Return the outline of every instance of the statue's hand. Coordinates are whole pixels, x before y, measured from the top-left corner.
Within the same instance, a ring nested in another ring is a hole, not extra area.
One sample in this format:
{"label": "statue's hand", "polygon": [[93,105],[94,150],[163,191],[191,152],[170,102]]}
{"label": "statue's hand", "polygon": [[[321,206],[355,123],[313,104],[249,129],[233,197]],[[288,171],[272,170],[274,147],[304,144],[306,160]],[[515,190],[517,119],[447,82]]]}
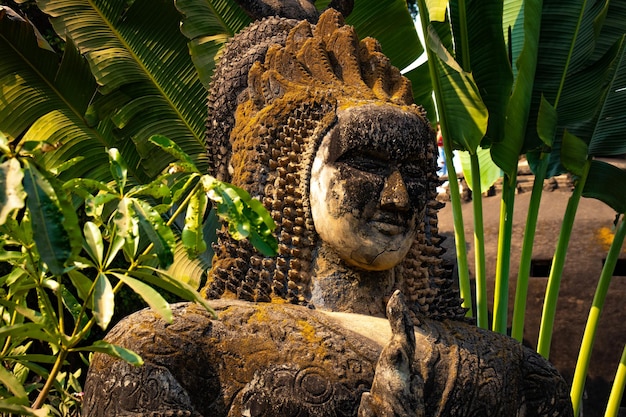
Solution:
{"label": "statue's hand", "polygon": [[413,365],[416,343],[413,323],[401,292],[397,290],[390,299],[387,305],[387,315],[392,331],[392,337],[390,342],[382,351],[378,361],[372,386],[370,392],[362,395],[358,413],[358,417],[425,417],[423,398],[423,381],[419,373],[413,370]]}

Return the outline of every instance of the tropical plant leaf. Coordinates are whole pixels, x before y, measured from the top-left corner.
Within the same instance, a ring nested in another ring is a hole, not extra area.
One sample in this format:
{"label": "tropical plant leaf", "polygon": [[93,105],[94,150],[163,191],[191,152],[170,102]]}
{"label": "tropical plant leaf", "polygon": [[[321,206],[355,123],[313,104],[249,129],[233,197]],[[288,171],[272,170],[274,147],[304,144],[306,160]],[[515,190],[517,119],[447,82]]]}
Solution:
{"label": "tropical plant leaf", "polygon": [[[488,126],[485,139],[481,143],[485,149],[494,141],[503,141],[506,110],[506,106],[510,96],[513,79],[511,68],[502,29],[503,19],[503,0],[468,0],[463,2],[465,9],[463,14],[468,27],[466,38],[462,34],[460,18],[459,0],[451,0],[450,4],[452,28],[455,38],[455,58],[467,72],[471,72],[482,99],[489,112]],[[467,49],[467,57],[468,63],[464,62],[464,49]]]}
{"label": "tropical plant leaf", "polygon": [[511,4],[504,9],[510,13],[504,21],[508,23],[507,29],[511,28],[508,41],[511,54],[518,54],[515,62],[514,81],[513,90],[506,109],[506,119],[504,129],[504,140],[500,142],[494,142],[491,148],[491,156],[495,163],[512,179],[516,174],[519,156],[524,153],[526,132],[532,99],[533,83],[536,71],[540,32],[540,26],[542,11],[542,0],[529,0],[517,5]]}
{"label": "tropical plant leaf", "polygon": [[173,319],[172,311],[168,303],[155,289],[141,281],[138,280],[127,275],[113,272],[112,274],[127,285],[137,294],[156,312],[167,322],[171,323]]}
{"label": "tropical plant leaf", "polygon": [[[172,141],[168,138],[162,135],[154,135],[148,140],[152,143],[171,155],[179,161],[186,164],[190,166],[194,166],[192,160],[176,143]],[[197,168],[195,171],[197,172]]]}
{"label": "tropical plant leaf", "polygon": [[66,45],[64,56],[60,63],[56,53],[39,47],[36,34],[31,24],[17,18],[11,18],[2,10],[0,14],[0,51],[2,58],[0,65],[0,77],[3,87],[0,93],[3,105],[0,109],[0,129],[11,138],[19,138],[23,141],[44,141],[55,146],[53,151],[38,154],[47,170],[74,157],[84,156],[85,160],[76,164],[66,175],[77,177],[100,177],[106,169],[106,159],[102,149],[111,145],[112,137],[89,128],[83,119],[90,99],[96,95],[96,83],[90,74],[88,65],[79,55],[71,42]]}
{"label": "tropical plant leaf", "polygon": [[437,123],[437,114],[435,104],[433,98],[433,90],[430,78],[430,74],[427,61],[417,67],[403,74],[406,77],[411,81],[414,101],[417,104],[423,107],[429,120],[433,126]]}
{"label": "tropical plant leaf", "polygon": [[[382,50],[394,66],[403,69],[415,61],[424,51],[415,28],[415,24],[408,11],[405,0],[364,0],[355,2],[353,11],[345,21],[354,27],[359,38],[371,37],[377,40],[381,45]],[[389,27],[389,22],[393,22],[393,31]]]}
{"label": "tropical plant leaf", "polygon": [[0,339],[9,336],[16,339],[35,339],[50,343],[54,345],[58,343],[56,339],[45,332],[46,326],[39,323],[23,323],[7,326],[0,327]]}
{"label": "tropical plant leaf", "polygon": [[[615,48],[612,53],[606,45],[613,45],[621,37],[612,32],[598,30],[598,24],[602,22],[621,26],[622,36],[626,29],[626,11],[618,9],[612,11],[607,15],[604,2],[585,2],[578,0],[565,3],[554,0],[543,1],[543,9],[541,25],[541,42],[539,46],[533,94],[529,119],[529,126],[535,126],[542,95],[556,108],[559,115],[559,132],[566,128],[588,143],[591,136],[573,128],[585,120],[592,118],[599,108],[603,88],[606,88],[606,79],[616,55]],[[535,129],[527,129],[524,150],[535,149],[542,145]],[[560,94],[562,76],[566,69],[567,74]],[[597,45],[601,46],[601,53],[594,54]],[[605,38],[600,43],[598,34],[604,34]],[[571,49],[573,37],[576,36],[575,46]],[[555,175],[560,172],[550,172],[549,175]],[[557,132],[556,141],[561,140]],[[578,28],[581,12],[582,18]]]}
{"label": "tropical plant leaf", "polygon": [[487,129],[488,117],[487,109],[482,101],[476,85],[470,73],[465,73],[441,42],[433,27],[429,25],[427,40],[428,47],[435,52],[439,77],[438,85],[441,89],[440,105],[444,112],[446,119],[454,122],[448,124],[448,130],[453,142],[453,147],[475,153]]}
{"label": "tropical plant leaf", "polygon": [[556,110],[542,95],[537,122],[537,133],[539,137],[548,147],[552,146],[556,131],[558,120],[558,115]]}
{"label": "tropical plant leaf", "polygon": [[430,21],[436,21],[441,22],[445,21],[446,17],[447,10],[448,4],[448,0],[426,0],[426,3],[429,15]]}
{"label": "tropical plant leaf", "polygon": [[33,409],[20,404],[15,404],[5,399],[0,399],[0,412],[5,413],[8,415],[32,416],[35,417],[48,417],[50,414],[50,410],[46,407],[39,409]]}
{"label": "tropical plant leaf", "polygon": [[96,341],[95,343],[89,346],[71,349],[71,351],[78,352],[82,351],[85,352],[95,352],[104,353],[123,360],[134,366],[139,366],[143,365],[143,359],[139,355],[132,351],[123,347],[109,343],[105,341]]}
{"label": "tropical plant leaf", "polygon": [[626,184],[626,171],[608,163],[597,160],[592,160],[588,175],[583,190],[583,197],[594,198],[604,202],[612,208],[618,213],[626,213],[626,187],[614,185],[619,184]]}
{"label": "tropical plant leaf", "polygon": [[85,239],[86,244],[85,248],[98,265],[101,266],[103,262],[104,252],[104,245],[101,232],[98,226],[94,223],[89,221],[85,223],[83,228]]}
{"label": "tropical plant leaf", "polygon": [[114,305],[115,303],[113,290],[110,282],[107,276],[100,272],[96,278],[94,284],[93,299],[93,307],[92,311],[98,325],[104,330],[107,328],[114,313]]}
{"label": "tropical plant leaf", "polygon": [[29,405],[28,396],[23,386],[15,376],[8,370],[4,367],[0,367],[0,382],[7,387],[14,396],[13,398],[17,404],[25,405]]}
{"label": "tropical plant leaf", "polygon": [[[477,192],[482,193],[487,192],[489,189],[502,175],[500,168],[492,161],[489,150],[478,147],[476,153],[477,153],[480,169],[480,175],[481,189]],[[472,184],[472,176],[470,156],[468,152],[462,151],[458,152],[465,180],[471,190]]]}
{"label": "tropical plant leaf", "polygon": [[196,191],[191,197],[185,218],[185,224],[181,236],[182,241],[188,253],[189,257],[195,257],[207,250],[207,245],[204,238],[203,229],[204,218],[208,205],[208,198],[205,191],[201,186]]}
{"label": "tropical plant leaf", "polygon": [[564,167],[570,172],[578,176],[583,175],[584,166],[588,163],[587,157],[588,155],[588,146],[583,140],[572,134],[567,131],[563,132],[563,138],[561,152],[561,161]]}
{"label": "tropical plant leaf", "polygon": [[175,246],[175,237],[171,229],[165,223],[160,215],[147,203],[141,200],[133,198],[132,201],[133,209],[138,218],[140,227],[154,246],[159,262],[162,267],[167,268],[173,261],[173,250]]}
{"label": "tropical plant leaf", "polygon": [[23,174],[21,166],[19,162],[16,158],[9,158],[0,164],[0,225],[4,224],[8,215],[15,210],[24,207],[24,201],[26,194],[22,185]]}
{"label": "tropical plant leaf", "polygon": [[80,320],[79,326],[82,328],[86,328],[89,320],[85,314],[81,315],[82,308],[82,304],[78,302],[71,292],[64,286],[62,286],[61,289],[62,300],[65,307],[70,313],[75,321],[76,322]]}
{"label": "tropical plant leaf", "polygon": [[118,148],[112,148],[108,150],[109,160],[109,165],[111,173],[113,177],[117,184],[120,193],[124,193],[126,185],[128,172],[126,163],[123,158],[120,154]]}
{"label": "tropical plant leaf", "polygon": [[39,254],[52,273],[56,275],[62,275],[66,264],[73,252],[69,234],[64,225],[64,217],[58,202],[57,195],[49,182],[32,164],[25,161],[24,172],[24,188],[28,196],[26,202],[30,213],[33,230],[33,238],[36,244]]}
{"label": "tropical plant leaf", "polygon": [[215,317],[217,317],[215,312],[208,303],[195,289],[185,282],[176,279],[164,271],[147,266],[143,266],[134,271],[131,272],[132,275],[152,285],[159,287],[180,297],[185,300],[193,301],[201,305]]}
{"label": "tropical plant leaf", "polygon": [[[77,270],[73,269],[68,271],[68,275],[74,287],[77,291],[79,297],[83,300],[89,300],[91,290],[93,283],[91,279]],[[87,307],[92,308],[92,304],[90,302]]]}
{"label": "tropical plant leaf", "polygon": [[153,134],[162,134],[171,138],[193,158],[201,169],[206,169],[206,158],[203,145],[205,110],[205,91],[199,80],[187,50],[186,41],[179,28],[179,15],[171,0],[138,0],[128,3],[111,0],[92,2],[85,0],[73,1],[41,0],[37,3],[43,11],[50,15],[55,30],[62,36],[73,40],[80,51],[86,58],[97,81],[101,92],[107,94],[107,99],[116,101],[109,110],[118,129],[114,134],[120,138],[132,138],[134,146],[141,157],[139,162],[126,152],[130,151],[119,146],[135,176],[138,167],[133,164],[139,163],[147,178],[155,178],[172,159],[147,142]]}
{"label": "tropical plant leaf", "polygon": [[[123,197],[118,204],[117,210],[113,217],[113,220],[116,226],[114,239],[120,239],[124,241],[123,248],[124,252],[128,257],[129,259],[133,259],[137,252],[139,243],[139,222],[136,216],[133,204],[131,199],[127,197]],[[114,241],[113,244],[117,246],[118,243]]]}
{"label": "tropical plant leaf", "polygon": [[589,145],[589,154],[596,156],[620,155],[626,153],[626,137],[624,133],[626,129],[626,96],[626,43],[623,36],[619,41],[620,46],[620,50],[615,63],[615,70],[605,95]]}
{"label": "tropical plant leaf", "polygon": [[181,27],[182,33],[189,39],[188,46],[191,57],[203,85],[208,88],[214,69],[222,48],[231,37],[251,23],[251,20],[243,10],[232,0],[175,0],[176,6],[183,16]]}

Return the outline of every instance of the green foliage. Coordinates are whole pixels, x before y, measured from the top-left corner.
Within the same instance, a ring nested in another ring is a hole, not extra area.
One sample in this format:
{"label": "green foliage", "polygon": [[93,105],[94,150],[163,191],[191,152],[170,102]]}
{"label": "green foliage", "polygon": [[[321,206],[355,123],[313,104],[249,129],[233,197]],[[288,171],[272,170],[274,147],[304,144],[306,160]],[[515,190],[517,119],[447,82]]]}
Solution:
{"label": "green foliage", "polygon": [[[265,255],[275,254],[277,244],[271,234],[275,224],[259,202],[244,191],[201,174],[207,170],[204,146],[205,94],[221,49],[227,40],[251,21],[232,0],[104,0],[100,1],[36,0],[37,8],[49,15],[52,27],[63,40],[62,55],[49,45],[36,27],[5,6],[0,7],[0,81],[0,132],[0,291],[0,316],[3,325],[0,331],[0,412],[31,415],[72,414],[79,406],[79,399],[70,394],[79,392],[80,369],[71,371],[67,359],[83,352],[103,352],[139,365],[142,360],[130,351],[100,341],[84,342],[111,324],[121,291],[130,291],[169,321],[173,318],[163,290],[181,299],[194,300],[210,308],[197,292],[203,270],[211,264],[207,236],[214,236],[218,218],[227,223],[229,232],[237,239],[248,238]],[[403,0],[382,1],[359,1],[351,20],[361,35],[375,35],[396,66],[405,67],[423,51]],[[428,74],[419,70],[410,74],[420,95],[429,98],[430,92],[421,79]],[[181,230],[173,226],[182,214],[185,219]],[[388,19],[396,21],[396,30],[388,31]],[[35,0],[26,5],[34,9]]]}
{"label": "green foliage", "polygon": [[[262,206],[243,191],[201,174],[185,153],[176,144],[161,136],[152,141],[181,159],[181,166],[174,163],[157,180],[145,185],[130,185],[126,163],[116,148],[108,149],[110,180],[105,182],[92,179],[76,178],[64,182],[43,173],[43,167],[30,154],[45,144],[40,141],[26,152],[26,142],[9,140],[0,134],[1,167],[8,174],[0,192],[6,205],[0,223],[0,261],[11,266],[10,271],[0,278],[0,319],[3,325],[0,331],[0,380],[5,388],[0,393],[0,410],[7,412],[38,413],[29,409],[28,388],[40,392],[31,408],[38,409],[52,390],[62,393],[75,386],[76,375],[61,371],[68,356],[80,352],[100,352],[118,357],[135,365],[142,365],[141,358],[129,350],[99,340],[86,347],[84,343],[95,323],[104,330],[108,327],[114,314],[116,294],[125,284],[165,320],[171,322],[172,314],[169,304],[155,288],[173,292],[183,299],[196,301],[212,312],[210,307],[192,286],[169,275],[165,270],[172,263],[176,239],[170,225],[180,212],[187,211],[187,223],[197,236],[182,241],[190,254],[200,253],[206,246],[199,220],[203,219],[209,204],[190,204],[201,195],[208,196],[237,238],[248,238],[266,254],[275,255],[277,244],[271,233],[275,225]],[[28,353],[34,340],[47,346],[43,355]],[[44,385],[28,383],[31,373],[45,380]],[[56,408],[68,402],[72,395],[61,395]],[[167,223],[161,213],[175,209]],[[64,387],[64,378],[70,378],[70,387]],[[45,364],[54,364],[49,372]]]}
{"label": "green foliage", "polygon": [[[419,0],[418,4],[427,42],[431,77],[437,102],[447,158],[451,159],[453,148],[469,151],[471,179],[475,191],[489,185],[480,180],[493,165],[473,155],[479,143],[490,148],[491,159],[504,173],[494,303],[493,330],[505,333],[507,328],[508,281],[516,176],[520,157],[526,157],[535,174],[535,182],[529,208],[517,282],[512,335],[521,340],[531,255],[544,178],[568,171],[576,177],[576,186],[565,213],[547,287],[538,346],[539,353],[548,357],[553,323],[562,272],[575,214],[581,197],[597,198],[622,215],[619,230],[624,231],[623,215],[626,209],[626,188],[613,186],[626,180],[624,170],[593,158],[600,156],[621,155],[626,150],[624,107],[626,103],[626,72],[624,40],[626,33],[626,5],[622,2],[576,0],[571,2],[525,0],[487,1],[465,0]],[[585,334],[572,392],[573,406],[577,414],[597,320],[610,279],[611,266],[605,265]],[[481,197],[474,193],[474,227],[475,233],[477,322],[486,328],[486,300],[484,294],[484,262]],[[466,267],[464,227],[456,183],[451,181],[451,192],[462,295],[467,300],[469,296]],[[624,234],[618,234],[610,253],[619,253]],[[447,32],[451,33],[455,44],[439,41]],[[475,129],[481,119],[487,121],[486,130]]]}

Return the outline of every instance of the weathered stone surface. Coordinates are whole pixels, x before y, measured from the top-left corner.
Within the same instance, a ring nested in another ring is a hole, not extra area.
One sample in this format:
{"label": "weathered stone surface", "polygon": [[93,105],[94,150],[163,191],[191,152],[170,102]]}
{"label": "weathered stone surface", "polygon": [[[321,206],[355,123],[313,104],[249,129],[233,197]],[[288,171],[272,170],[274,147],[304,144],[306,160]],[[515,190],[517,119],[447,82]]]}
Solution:
{"label": "weathered stone surface", "polygon": [[[408,329],[412,328],[406,307],[399,306],[390,315],[391,328],[387,320],[355,315],[339,315],[287,304],[267,303],[250,303],[234,300],[215,300],[214,304],[220,319],[215,321],[198,305],[182,304],[174,306],[175,320],[170,326],[148,309],[122,320],[109,335],[108,340],[139,352],[147,363],[140,368],[104,355],[95,355],[86,387],[84,416],[103,416],[185,415],[194,416],[356,416],[362,394],[372,389],[360,416],[515,416],[520,409],[528,416],[568,416],[569,399],[566,384],[545,360],[508,337],[477,329],[470,324],[424,319],[411,337]],[[393,334],[391,343],[381,342]]]}

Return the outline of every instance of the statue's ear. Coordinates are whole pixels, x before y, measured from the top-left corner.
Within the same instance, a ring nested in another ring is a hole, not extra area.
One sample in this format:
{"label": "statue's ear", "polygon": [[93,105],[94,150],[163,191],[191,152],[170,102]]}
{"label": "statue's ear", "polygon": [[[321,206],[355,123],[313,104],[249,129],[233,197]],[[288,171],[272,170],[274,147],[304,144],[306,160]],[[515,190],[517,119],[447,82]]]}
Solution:
{"label": "statue's ear", "polygon": [[265,100],[263,92],[262,80],[262,76],[264,72],[263,64],[257,61],[252,66],[249,71],[248,76],[248,89],[250,94],[250,98],[257,107],[261,107],[265,104]]}

